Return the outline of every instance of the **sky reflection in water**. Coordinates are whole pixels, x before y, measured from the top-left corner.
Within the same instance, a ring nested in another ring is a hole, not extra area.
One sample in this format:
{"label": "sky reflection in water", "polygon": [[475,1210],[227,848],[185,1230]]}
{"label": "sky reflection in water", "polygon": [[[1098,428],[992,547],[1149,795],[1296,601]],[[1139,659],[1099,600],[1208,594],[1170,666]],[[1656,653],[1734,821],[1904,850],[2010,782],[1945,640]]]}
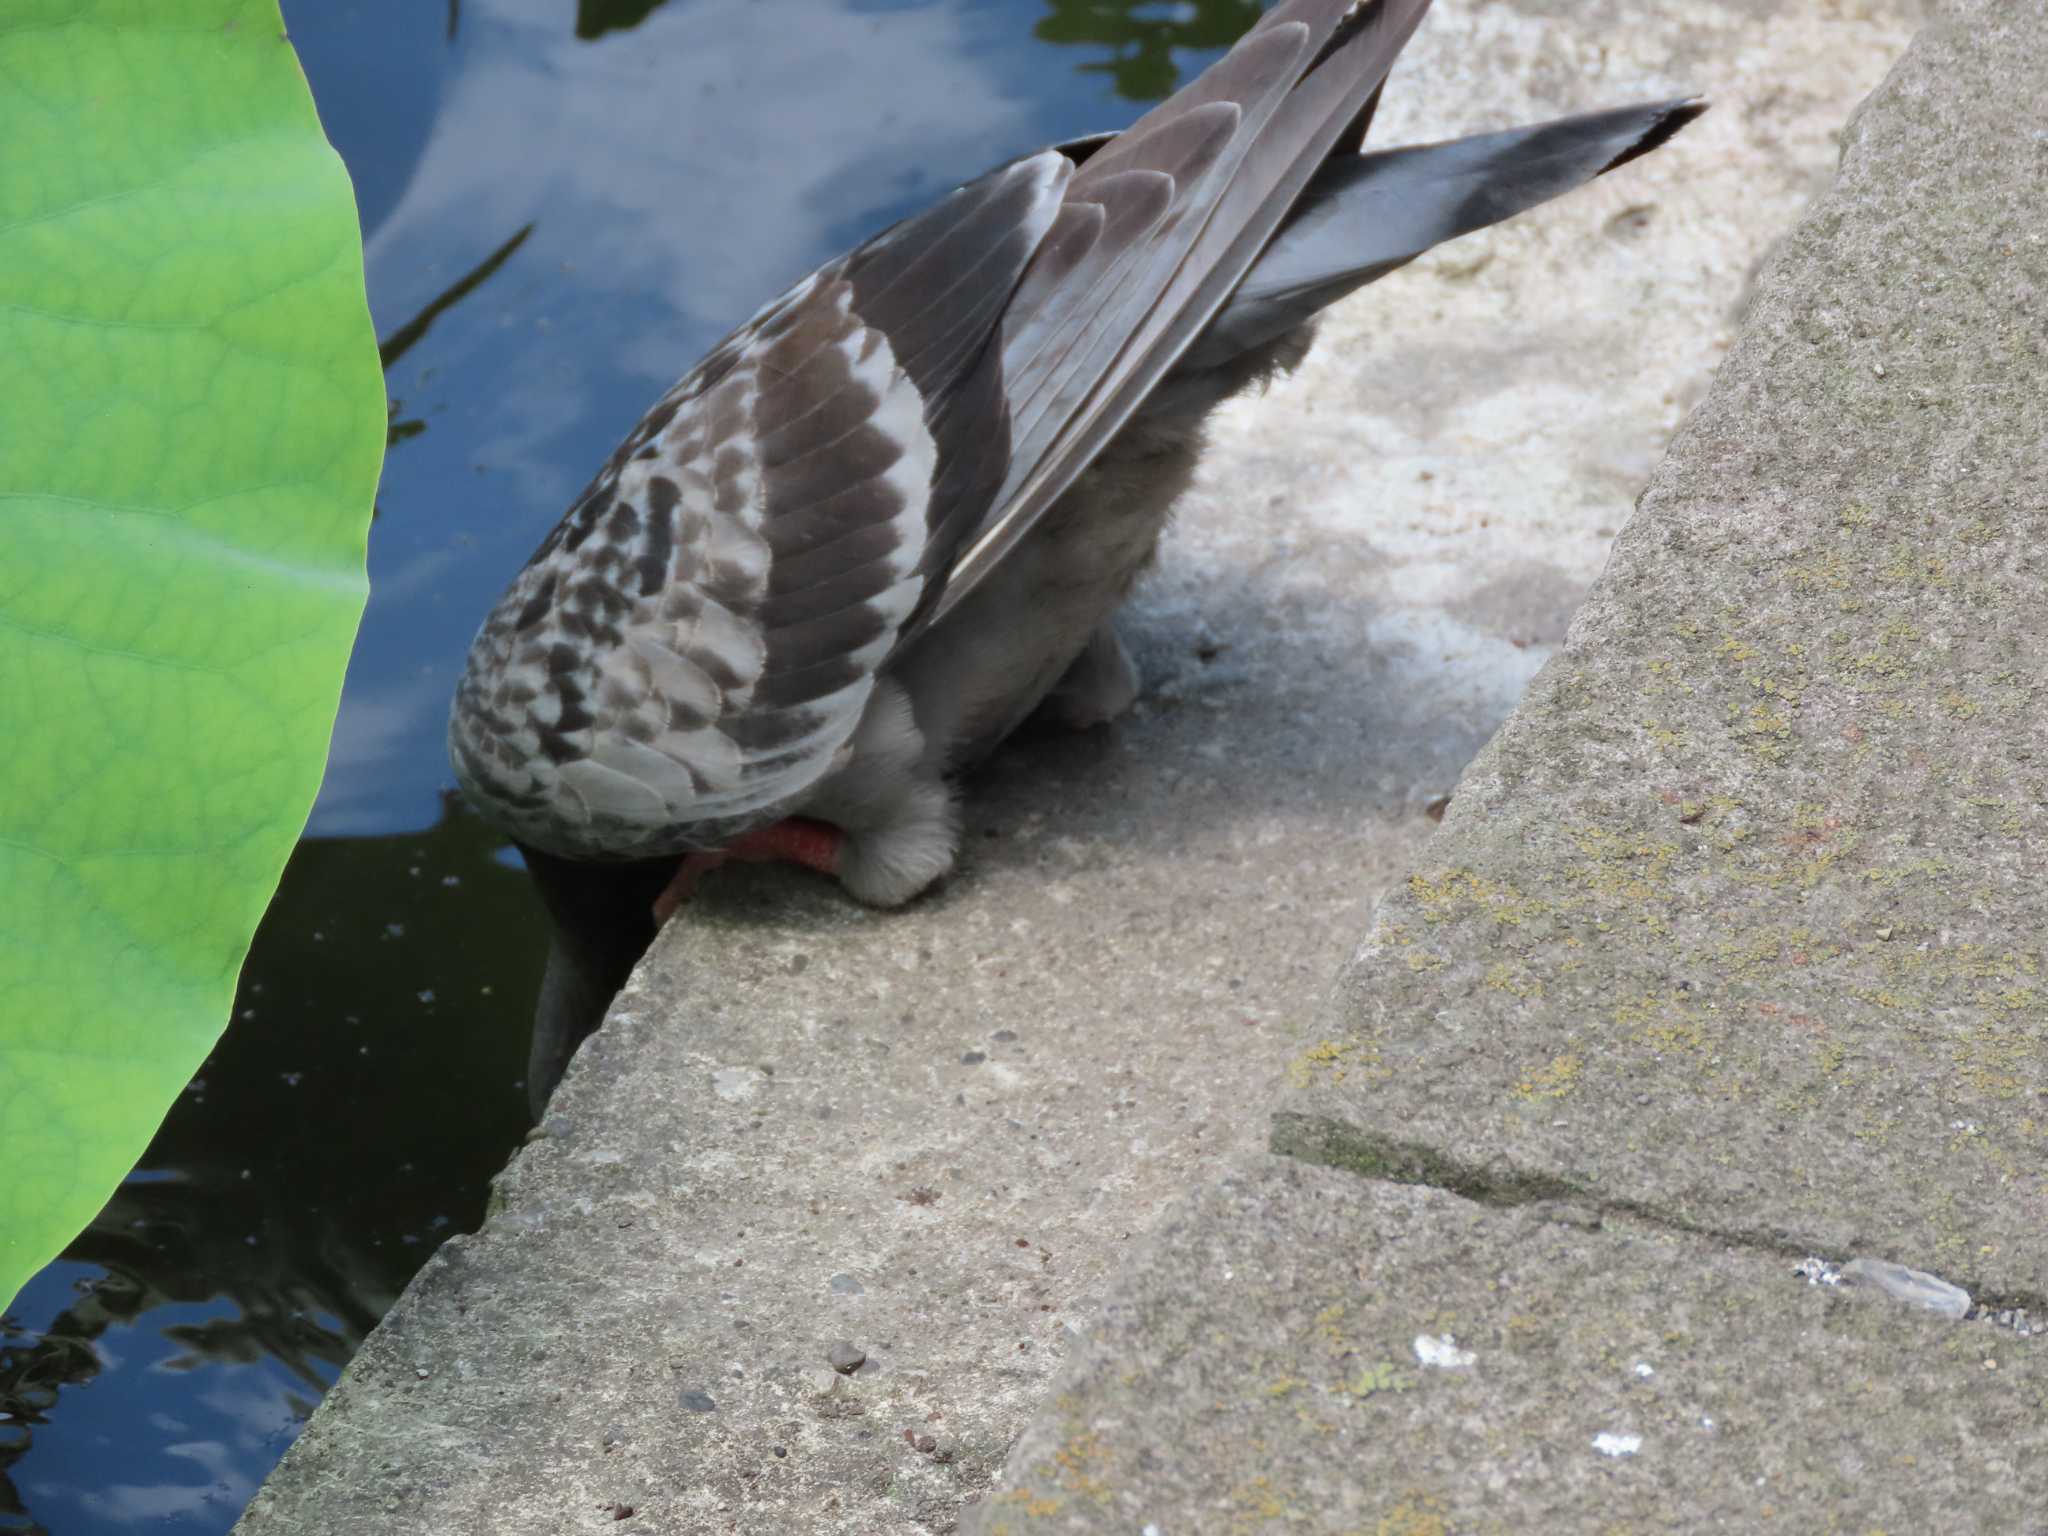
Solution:
{"label": "sky reflection in water", "polygon": [[987,166],[1050,141],[1129,122],[1151,95],[1207,62],[1256,11],[1246,0],[1169,4],[1119,0],[446,0],[285,0],[284,10],[327,129],[352,170],[364,226],[372,311],[387,348],[395,428],[370,549],[372,590],[319,803],[247,963],[231,1029],[167,1120],[139,1171],[60,1261],[39,1274],[0,1326],[0,1533],[225,1532],[367,1330],[441,1238],[479,1221],[488,1182],[526,1130],[521,1069],[543,938],[539,915],[495,835],[452,805],[443,742],[446,703],[471,634],[494,597],[641,411],[725,331],[809,268]]}

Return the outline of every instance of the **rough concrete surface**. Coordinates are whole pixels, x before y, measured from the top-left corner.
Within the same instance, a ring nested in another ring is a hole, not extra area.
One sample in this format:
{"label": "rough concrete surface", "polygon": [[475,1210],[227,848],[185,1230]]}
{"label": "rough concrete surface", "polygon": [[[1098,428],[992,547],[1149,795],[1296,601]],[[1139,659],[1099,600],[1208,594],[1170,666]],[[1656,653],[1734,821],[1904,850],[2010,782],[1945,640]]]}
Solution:
{"label": "rough concrete surface", "polygon": [[1142,1286],[1121,1291],[1015,1452],[1005,1484],[969,1522],[979,1536],[1050,1536],[1075,1531],[1185,1536],[1294,1532],[1426,1535],[1601,1531],[2048,1532],[2048,1465],[2039,1430],[2048,1402],[2048,1341],[1910,1311],[1868,1289],[1797,1282],[1778,1258],[1659,1225],[1567,1207],[1486,1208],[1441,1191],[1373,1181],[1275,1158],[1254,1158],[1175,1211],[1149,1243]]}
{"label": "rough concrete surface", "polygon": [[[1113,1292],[1109,1316],[969,1527],[977,1533],[1762,1529],[2048,1531],[2048,1375],[2037,1324],[2048,1296],[2048,1000],[2040,871],[2048,865],[2048,783],[2039,726],[2048,692],[2048,227],[2048,12],[2021,0],[1966,0],[1928,31],[1853,124],[1841,177],[1766,273],[1740,340],[1662,467],[1560,653],[1466,776],[1420,871],[1384,900],[1276,1114],[1272,1150],[1325,1167],[1299,1183],[1257,1158],[1190,1200]],[[1403,1346],[1447,1332],[1479,1357],[1456,1381]],[[1865,1280],[1852,1308],[1794,1272]],[[1972,1320],[1915,1310],[1916,1293]]]}
{"label": "rough concrete surface", "polygon": [[1874,1254],[2035,1305],[2048,1293],[2048,919],[2038,879],[2048,864],[2048,619],[2048,97],[2048,11],[2007,2],[1967,6],[1856,119],[1838,184],[1787,243],[1734,351],[1653,483],[1565,648],[1469,773],[1423,869],[1381,907],[1371,939],[1349,968],[1336,1034],[1298,1058],[1283,1136],[1303,1154],[1476,1191],[1545,1187],[1791,1248]]}
{"label": "rough concrete surface", "polygon": [[[1086,736],[1017,742],[969,786],[969,851],[949,887],[900,915],[867,914],[802,876],[723,874],[664,938],[565,1081],[543,1134],[512,1165],[485,1230],[446,1245],[367,1344],[243,1520],[244,1532],[945,1531],[989,1482],[1128,1250],[1171,1199],[1265,1137],[1267,1112],[1374,900],[1421,857],[1437,801],[1548,656],[1681,412],[1702,390],[1753,271],[1834,163],[1833,132],[1906,42],[1917,4],[1657,4],[1439,6],[1404,60],[1380,120],[1400,138],[1482,127],[1604,102],[1702,90],[1720,105],[1670,148],[1568,200],[1420,263],[1342,309],[1304,376],[1231,414],[1132,626],[1148,694],[1128,720]],[[842,1342],[866,1358],[850,1377],[827,1363]]]}

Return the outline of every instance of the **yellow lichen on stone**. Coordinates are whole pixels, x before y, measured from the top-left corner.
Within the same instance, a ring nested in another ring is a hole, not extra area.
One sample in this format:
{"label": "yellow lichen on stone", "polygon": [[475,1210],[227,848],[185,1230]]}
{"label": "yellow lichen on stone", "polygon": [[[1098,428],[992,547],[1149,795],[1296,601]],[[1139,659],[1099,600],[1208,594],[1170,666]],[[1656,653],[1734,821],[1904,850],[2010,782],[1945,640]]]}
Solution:
{"label": "yellow lichen on stone", "polygon": [[1110,1470],[1113,1460],[1110,1452],[1092,1431],[1081,1431],[1071,1435],[1052,1457],[1060,1472],[1060,1485],[1064,1492],[1101,1503],[1109,1496],[1109,1485],[1103,1474]]}
{"label": "yellow lichen on stone", "polygon": [[1376,1046],[1324,1040],[1306,1050],[1289,1063],[1288,1078],[1296,1088],[1305,1088],[1320,1075],[1334,1083],[1344,1082],[1353,1072],[1362,1072],[1379,1081],[1391,1076],[1391,1070],[1381,1066],[1381,1054]]}
{"label": "yellow lichen on stone", "polygon": [[1362,1400],[1384,1393],[1398,1393],[1410,1390],[1414,1384],[1413,1378],[1398,1369],[1391,1360],[1381,1360],[1363,1369],[1337,1389],[1352,1398]]}
{"label": "yellow lichen on stone", "polygon": [[1514,1091],[1517,1097],[1527,1100],[1540,1098],[1561,1099],[1569,1096],[1576,1088],[1583,1064],[1579,1055],[1567,1054],[1556,1057],[1546,1066],[1524,1076],[1518,1083]]}
{"label": "yellow lichen on stone", "polygon": [[1789,573],[1792,586],[1800,592],[1838,591],[1847,589],[1852,584],[1840,554],[1828,550],[1811,563],[1793,567]]}
{"label": "yellow lichen on stone", "polygon": [[1516,926],[1548,909],[1543,901],[1526,897],[1511,885],[1493,883],[1469,869],[1455,868],[1433,878],[1419,873],[1410,877],[1408,888],[1413,899],[1422,907],[1425,919],[1433,923],[1447,922],[1474,909],[1503,925]]}
{"label": "yellow lichen on stone", "polygon": [[1894,886],[1918,880],[1946,881],[1953,873],[1953,866],[1947,861],[1934,856],[1899,864],[1868,869],[1861,873],[1866,881],[1885,886]]}
{"label": "yellow lichen on stone", "polygon": [[1950,583],[1947,562],[1939,556],[1923,552],[1910,545],[1895,545],[1891,557],[1878,572],[1879,579],[1889,585],[1904,586],[1917,590],[1928,588],[1946,588]]}
{"label": "yellow lichen on stone", "polygon": [[1696,1021],[1689,1019],[1677,1019],[1643,1025],[1632,1037],[1636,1042],[1661,1051],[1672,1051],[1696,1054],[1709,1050],[1709,1037]]}
{"label": "yellow lichen on stone", "polygon": [[1788,715],[1760,701],[1750,707],[1740,737],[1744,747],[1772,762],[1781,761],[1785,754],[1784,741],[1790,734],[1790,720]]}
{"label": "yellow lichen on stone", "polygon": [[1019,1487],[1002,1496],[1005,1502],[1015,1506],[1029,1518],[1046,1518],[1057,1514],[1063,1509],[1065,1501],[1057,1497],[1039,1494],[1029,1487]]}
{"label": "yellow lichen on stone", "polygon": [[1444,1514],[1442,1502],[1432,1496],[1410,1493],[1383,1516],[1374,1527],[1373,1536],[1451,1536],[1451,1528]]}
{"label": "yellow lichen on stone", "polygon": [[1502,961],[1491,967],[1485,978],[1484,984],[1488,989],[1510,994],[1524,1000],[1540,997],[1544,990],[1541,981],[1528,973],[1525,968]]}
{"label": "yellow lichen on stone", "polygon": [[1337,1302],[1324,1307],[1317,1313],[1312,1326],[1314,1334],[1325,1344],[1335,1349],[1341,1350],[1348,1347],[1348,1339],[1340,1324],[1346,1308],[1345,1303]]}
{"label": "yellow lichen on stone", "polygon": [[1232,1489],[1229,1496],[1234,1510],[1233,1529],[1246,1530],[1245,1520],[1249,1517],[1270,1521],[1284,1518],[1293,1512],[1290,1502],[1276,1491],[1267,1477],[1259,1476]]}
{"label": "yellow lichen on stone", "polygon": [[2043,1050],[2042,1042],[2032,1031],[2012,1030],[1986,1024],[1970,1031],[1952,1050],[1952,1059],[1962,1078],[1979,1092],[1997,1099],[2017,1098],[2027,1092],[2030,1084],[2024,1070]]}
{"label": "yellow lichen on stone", "polygon": [[1640,921],[1649,919],[1648,907],[1668,905],[1671,899],[1668,874],[1679,851],[1675,843],[1653,843],[1611,832],[1604,827],[1586,825],[1570,829],[1575,844],[1590,862],[1568,866],[1566,875],[1573,883],[1606,902],[1629,909]]}

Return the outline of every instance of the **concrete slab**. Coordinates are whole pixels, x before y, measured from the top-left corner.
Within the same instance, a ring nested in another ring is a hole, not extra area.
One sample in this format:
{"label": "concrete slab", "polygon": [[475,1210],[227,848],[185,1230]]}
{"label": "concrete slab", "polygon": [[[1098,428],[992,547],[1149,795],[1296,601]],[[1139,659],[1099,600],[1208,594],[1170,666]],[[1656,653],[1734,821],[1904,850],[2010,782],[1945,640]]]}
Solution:
{"label": "concrete slab", "polygon": [[[1548,654],[1684,404],[1699,394],[1751,271],[1834,160],[1830,134],[1903,44],[1917,4],[1800,6],[1757,28],[1755,7],[1658,0],[1621,17],[1578,5],[1442,7],[1404,63],[1383,120],[1406,137],[1699,88],[1725,99],[1679,146],[1529,220],[1423,263],[1341,311],[1311,372],[1230,416],[1133,626],[1149,692],[1129,721],[1082,738],[1021,741],[979,776],[969,799],[970,855],[951,886],[906,913],[878,917],[797,878],[735,871],[670,931],[565,1081],[544,1134],[513,1164],[486,1229],[446,1245],[368,1344],[242,1521],[243,1533],[586,1531],[942,1532],[989,1481],[1126,1252],[1171,1200],[1266,1134],[1266,1113],[1375,897],[1417,861],[1439,800]],[[866,1357],[850,1378],[828,1363],[841,1343]]]}
{"label": "concrete slab", "polygon": [[2040,218],[2048,181],[2048,16],[2030,4],[1963,5],[1855,119],[1840,180],[1780,252],[1735,350],[1656,478],[1561,654],[1468,774],[1423,868],[1382,906],[1328,1038],[1297,1058],[1280,1143],[1301,1155],[1473,1192],[1566,1194],[1791,1251],[1862,1253],[1938,1272],[1971,1291],[2037,1307],[2048,1291],[2048,924],[2038,876],[2048,865],[2048,621],[2048,242]]}
{"label": "concrete slab", "polygon": [[1182,1205],[1148,1245],[1140,1282],[1120,1291],[1012,1456],[1005,1482],[965,1523],[974,1536],[1054,1536],[1071,1532],[1230,1536],[1272,1532],[1419,1536],[1648,1531],[2048,1531],[2048,1462],[2039,1425],[2048,1406],[2048,1349],[1990,1324],[1952,1324],[1863,1288],[1807,1283],[1785,1261],[1697,1235],[1572,1207],[1487,1208],[1444,1193],[1260,1157]]}
{"label": "concrete slab", "polygon": [[2048,185],[2048,15],[2013,0],[1963,0],[1929,31],[1856,120],[1840,179],[1766,273],[1741,340],[1658,474],[1564,647],[1463,781],[1423,871],[1387,897],[1279,1108],[1271,1146],[1313,1170],[1254,1156],[1179,1207],[1132,1271],[967,1530],[1185,1533],[1698,1530],[2048,1530],[2048,1362],[2039,1333],[2048,1282],[2048,991],[2042,980],[2048,789],[2038,744],[2048,640],[2040,609],[2048,528],[2048,239],[2037,217]]}

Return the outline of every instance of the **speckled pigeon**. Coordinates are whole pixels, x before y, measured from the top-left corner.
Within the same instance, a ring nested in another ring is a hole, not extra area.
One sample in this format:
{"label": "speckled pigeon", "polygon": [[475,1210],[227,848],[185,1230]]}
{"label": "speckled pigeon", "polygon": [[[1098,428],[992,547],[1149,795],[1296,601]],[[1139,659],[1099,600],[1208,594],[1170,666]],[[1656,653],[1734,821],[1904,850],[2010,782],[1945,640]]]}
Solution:
{"label": "speckled pigeon", "polygon": [[450,721],[451,758],[467,796],[521,845],[559,928],[544,1004],[592,1023],[653,930],[647,911],[719,857],[787,857],[831,873],[859,900],[892,907],[948,873],[960,824],[949,778],[1043,706],[1077,726],[1112,717],[1134,698],[1137,678],[1111,624],[1195,468],[1204,417],[1222,400],[1299,363],[1319,309],[1448,239],[1507,218],[1657,147],[1704,108],[1691,99],[1641,105],[1445,143],[1366,154],[1361,148],[1384,78],[1430,0],[1284,0],[1205,73],[1123,132],[1054,147],[1001,166],[806,277],[720,343],[642,418],[509,587],[475,638]]}

